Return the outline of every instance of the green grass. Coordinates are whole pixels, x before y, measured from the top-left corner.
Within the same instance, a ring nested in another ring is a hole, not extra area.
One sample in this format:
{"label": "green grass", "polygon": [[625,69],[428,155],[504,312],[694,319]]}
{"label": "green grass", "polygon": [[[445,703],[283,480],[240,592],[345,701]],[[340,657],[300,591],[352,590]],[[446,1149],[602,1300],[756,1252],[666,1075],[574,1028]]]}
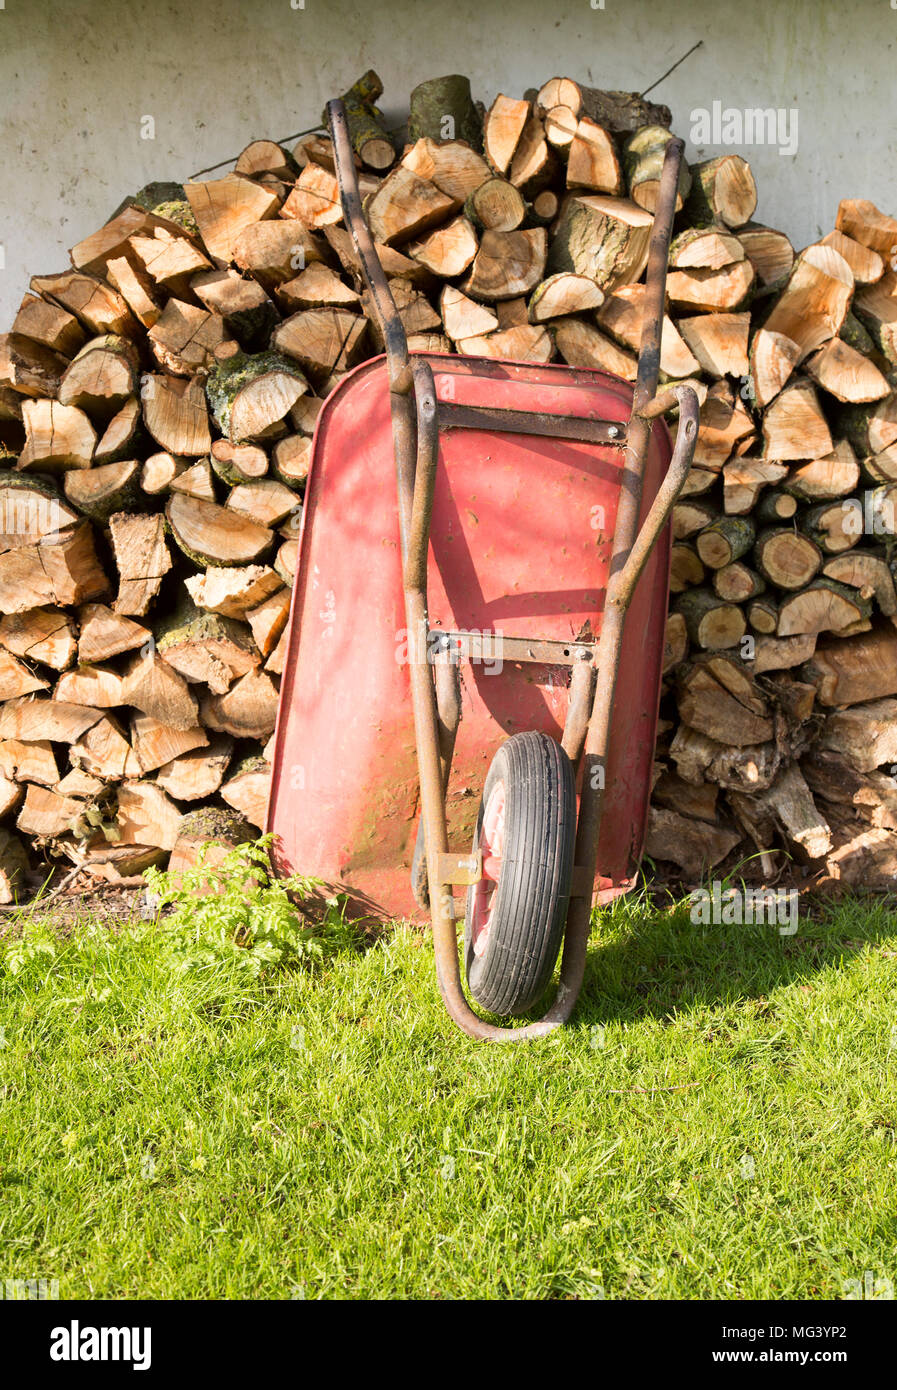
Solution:
{"label": "green grass", "polygon": [[584,996],[571,1028],[528,1046],[502,1048],[470,1042],[452,1027],[439,1004],[427,935],[403,926],[362,947],[342,928],[328,934],[318,961],[241,970],[240,952],[191,953],[163,924],[139,923],[117,934],[84,921],[64,936],[28,921],[0,964],[0,1183],[0,1278],[58,1278],[60,1297],[339,1298],[840,1298],[849,1279],[897,1279],[897,918],[882,905],[852,902],[821,910],[791,938],[767,928],[695,927],[682,908],[670,913],[637,901],[596,918]]}

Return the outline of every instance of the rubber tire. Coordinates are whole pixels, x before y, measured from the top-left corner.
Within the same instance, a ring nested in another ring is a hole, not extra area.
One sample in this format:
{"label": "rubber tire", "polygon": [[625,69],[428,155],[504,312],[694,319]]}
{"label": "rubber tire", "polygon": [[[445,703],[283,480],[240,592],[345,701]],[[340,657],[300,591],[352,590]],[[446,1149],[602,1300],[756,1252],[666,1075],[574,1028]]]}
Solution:
{"label": "rubber tire", "polygon": [[477,851],[484,812],[492,788],[500,778],[505,782],[505,824],[501,871],[493,896],[493,915],[486,947],[481,957],[474,956],[470,929],[474,887],[468,890],[464,942],[465,971],[471,996],[484,1008],[499,1015],[525,1014],[544,993],[554,969],[565,925],[574,856],[576,825],[575,781],[573,767],[561,746],[546,734],[531,732],[511,736],[497,752],[486,779],[472,848]]}

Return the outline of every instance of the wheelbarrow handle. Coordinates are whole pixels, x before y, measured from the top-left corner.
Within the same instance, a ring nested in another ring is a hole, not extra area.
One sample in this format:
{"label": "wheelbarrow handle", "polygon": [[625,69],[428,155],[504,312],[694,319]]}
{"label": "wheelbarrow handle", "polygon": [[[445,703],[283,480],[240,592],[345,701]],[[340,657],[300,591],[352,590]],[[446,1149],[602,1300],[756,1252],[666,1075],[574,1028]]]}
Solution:
{"label": "wheelbarrow handle", "polygon": [[413,385],[406,334],[381,264],[363,212],[345,108],[341,99],[332,99],[327,103],[326,112],[333,142],[336,173],[345,223],[353,241],[364,281],[371,297],[373,312],[384,340],[389,372],[390,389],[397,394],[408,395]]}

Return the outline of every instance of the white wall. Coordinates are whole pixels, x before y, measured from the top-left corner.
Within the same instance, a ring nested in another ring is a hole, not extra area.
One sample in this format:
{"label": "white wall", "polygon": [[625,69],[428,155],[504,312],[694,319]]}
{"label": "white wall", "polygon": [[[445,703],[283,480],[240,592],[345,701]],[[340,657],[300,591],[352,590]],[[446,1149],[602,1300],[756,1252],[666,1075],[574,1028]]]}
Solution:
{"label": "white wall", "polygon": [[[413,84],[451,70],[470,73],[475,94],[488,102],[498,89],[514,93],[565,72],[593,85],[643,90],[700,37],[704,45],[651,95],[671,107],[677,132],[687,136],[695,107],[798,107],[800,148],[792,159],[767,148],[741,149],[754,168],[761,195],[757,218],[786,230],[799,247],[831,228],[840,196],[866,197],[897,213],[897,162],[893,157],[897,63],[897,12],[888,0],[862,0],[846,5],[817,0],[604,0],[605,10],[590,8],[594,0],[307,0],[304,9],[291,9],[291,0],[184,0],[0,0],[0,102],[3,160],[0,170],[0,239],[6,262],[0,274],[0,330],[9,326],[30,274],[55,272],[68,264],[67,249],[102,223],[122,198],[152,179],[182,179],[261,136],[279,138],[316,123],[325,98],[338,93],[368,66],[377,68],[386,86],[386,110],[400,111]],[[155,117],[155,140],[139,139],[144,114]],[[724,146],[697,151],[689,144],[689,159],[725,152]]]}

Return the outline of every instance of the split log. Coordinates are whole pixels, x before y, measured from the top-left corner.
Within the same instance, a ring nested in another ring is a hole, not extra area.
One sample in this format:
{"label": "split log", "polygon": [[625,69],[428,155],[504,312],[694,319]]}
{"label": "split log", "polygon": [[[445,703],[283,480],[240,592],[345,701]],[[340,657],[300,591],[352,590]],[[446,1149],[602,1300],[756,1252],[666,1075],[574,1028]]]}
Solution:
{"label": "split log", "polygon": [[847,758],[851,766],[861,772],[867,772],[882,766],[892,767],[897,759],[897,699],[878,699],[828,715],[819,738],[820,748],[831,750]]}
{"label": "split log", "polygon": [[65,478],[65,494],[71,504],[93,520],[101,523],[107,521],[113,513],[138,504],[138,477],[141,466],[139,460],[132,459],[68,473]]}
{"label": "split log", "polygon": [[297,276],[277,286],[274,292],[278,302],[289,315],[303,309],[320,308],[358,309],[360,305],[360,295],[344,283],[336,272],[321,262],[313,262]]}
{"label": "split log", "polygon": [[24,898],[26,885],[25,878],[29,867],[27,854],[21,840],[6,829],[0,829],[0,902],[7,905],[12,904]]}
{"label": "split log", "polygon": [[154,325],[160,315],[162,296],[158,294],[152,279],[142,268],[138,269],[124,256],[111,258],[107,264],[105,274],[110,284],[114,286],[133,320],[147,330]]}
{"label": "split log", "polygon": [[26,400],[22,406],[26,437],[26,445],[19,459],[18,467],[22,470],[51,471],[62,471],[73,468],[89,468],[93,457],[97,436],[88,416],[75,407],[61,405],[53,400]]}
{"label": "split log", "polygon": [[158,593],[164,576],[171,568],[171,561],[165,541],[163,518],[157,515],[148,516],[119,513],[110,517],[109,526],[112,545],[119,574],[119,592],[114,604],[115,614],[122,616],[145,616]]}
{"label": "split log", "polygon": [[577,318],[554,320],[552,330],[559,353],[567,364],[574,367],[602,370],[629,381],[635,381],[638,365],[634,355],[621,349],[609,338],[585,321]]}
{"label": "split log", "polygon": [[157,647],[158,654],[168,665],[188,682],[205,684],[215,694],[223,694],[237,677],[244,675],[259,665],[260,657],[251,633],[242,623],[197,609],[188,601],[183,602],[160,626]]}
{"label": "split log", "polygon": [[91,664],[107,660],[122,653],[146,645],[152,637],[149,629],[127,617],[118,614],[104,604],[87,603],[79,610],[80,632],[78,643],[78,659],[80,664]]}
{"label": "split log", "polygon": [[290,601],[291,597],[289,589],[283,588],[247,613],[247,619],[257,646],[263,658],[269,656],[275,648],[286,625],[290,610]]}
{"label": "split log", "polygon": [[847,405],[838,410],[838,422],[840,429],[860,456],[877,455],[897,442],[897,392],[893,392],[878,403]]}
{"label": "split log", "polygon": [[738,310],[748,301],[754,280],[754,273],[750,261],[745,259],[719,269],[677,269],[668,273],[667,290],[671,305],[683,310],[698,310],[709,313]]}
{"label": "split log", "polygon": [[607,293],[621,285],[637,281],[646,267],[652,222],[651,215],[632,201],[597,195],[578,195],[569,198],[565,204],[550,250],[547,265],[549,274],[569,270],[595,280]]}
{"label": "split log", "polygon": [[781,482],[788,475],[787,465],[744,457],[732,460],[724,465],[722,473],[723,481],[724,509],[727,515],[745,515],[753,510],[764,487]]}
{"label": "split log", "polygon": [[645,850],[649,858],[675,863],[690,880],[697,881],[724,859],[738,844],[740,837],[736,831],[721,825],[710,826],[705,821],[693,819],[671,810],[650,806],[648,816]]}
{"label": "split log", "polygon": [[391,171],[374,194],[366,200],[365,211],[370,230],[375,240],[387,246],[398,246],[407,241],[421,237],[428,230],[444,221],[459,209],[459,200],[447,195],[427,179],[422,178],[404,165],[399,165]]}
{"label": "split log", "polygon": [[747,376],[749,369],[747,349],[750,315],[746,313],[712,313],[680,319],[677,325],[678,330],[702,370],[715,377],[730,376]]}
{"label": "split log", "polygon": [[227,499],[225,506],[273,530],[279,526],[299,509],[300,505],[294,492],[283,484],[273,480],[263,480],[235,485]]}
{"label": "split log", "polygon": [[439,191],[459,204],[465,203],[472,192],[491,175],[492,171],[482,155],[476,152],[481,148],[482,141],[466,144],[460,139],[441,142],[437,138],[424,136],[418,139],[404,154],[401,162],[404,167],[435,185]]}
{"label": "split log", "polygon": [[[604,128],[587,118],[583,118],[578,121],[568,152],[566,183],[568,188],[581,188],[595,192],[618,196],[623,193],[623,176],[613,137]],[[630,179],[630,197],[639,205],[652,211],[649,160],[647,153],[639,167],[638,179],[633,183]],[[663,131],[667,141],[671,138],[668,131]],[[638,157],[633,153],[633,164]]]}
{"label": "split log", "polygon": [[311,161],[300,174],[281,209],[281,217],[295,219],[308,228],[319,228],[342,221],[342,209],[337,179],[332,172]]}
{"label": "split log", "polygon": [[495,99],[485,118],[483,132],[483,145],[486,159],[497,174],[506,174],[531,112],[531,106],[528,101],[515,99],[499,94]]}
{"label": "split log", "polygon": [[228,737],[219,735],[210,741],[208,746],[181,754],[162,765],[156,775],[156,783],[167,793],[179,801],[196,801],[211,797],[219,790],[233,753],[233,741]]}
{"label": "split log", "polygon": [[11,472],[0,471],[0,552],[35,544],[46,534],[64,529],[77,521],[77,513],[62,500],[55,484],[48,479]]}
{"label": "split log", "polygon": [[672,533],[674,541],[685,540],[694,535],[715,519],[715,509],[708,504],[693,500],[679,503],[673,508],[672,519]]}
{"label": "split log", "polygon": [[720,222],[731,228],[740,228],[750,221],[757,204],[757,189],[750,167],[744,159],[737,155],[725,155],[696,164],[691,169],[691,189],[685,211],[693,223]]}
{"label": "split log", "polygon": [[775,398],[785,385],[799,361],[801,353],[800,346],[784,334],[763,328],[754,335],[749,354],[750,382],[753,397],[758,407],[766,406]]}
{"label": "split log", "polygon": [[445,285],[440,296],[440,312],[447,335],[455,342],[468,338],[485,336],[498,329],[498,318],[492,309],[471,299],[454,286]]}
{"label": "split log", "polygon": [[221,179],[185,184],[184,189],[206,249],[212,258],[226,265],[233,259],[235,244],[241,232],[248,226],[275,216],[280,206],[280,199],[277,194],[252,180],[238,175],[229,175]]}
{"label": "split log", "polygon": [[0,336],[0,385],[6,385],[20,395],[32,398],[46,398],[55,396],[62,377],[69,364],[68,359],[24,337],[7,333]]}
{"label": "split log", "polygon": [[410,242],[407,247],[408,254],[435,275],[444,278],[452,278],[460,275],[471,265],[477,253],[478,245],[473,225],[467,216],[458,216],[440,227],[428,233],[424,238]]}
{"label": "split log", "polygon": [[15,655],[38,661],[57,671],[65,670],[74,660],[77,649],[73,620],[67,614],[58,608],[34,608],[23,612],[0,617],[0,645]]}
{"label": "split log", "polygon": [[282,581],[275,571],[267,566],[248,565],[234,568],[211,568],[186,580],[185,585],[195,606],[226,617],[241,619],[253,608],[262,603],[281,587]]}
{"label": "split log", "polygon": [[[316,384],[321,385],[334,372],[344,371],[358,362],[364,354],[364,343],[367,321],[355,313],[337,309],[302,310],[284,321],[272,336],[272,344],[278,352],[298,363]],[[295,379],[288,380],[290,399],[283,412],[284,415],[307,386],[296,389],[305,378],[294,366]],[[231,438],[236,439],[234,428],[232,412]],[[258,437],[258,432],[252,436],[244,430],[243,438]]]}
{"label": "split log", "polygon": [[178,376],[191,377],[200,370],[210,367],[215,361],[215,350],[226,338],[224,322],[220,315],[176,299],[170,299],[153,327],[148,330],[147,339],[157,361],[165,370]]}
{"label": "split log", "polygon": [[[871,337],[875,347],[892,367],[897,363],[897,273],[888,268],[877,283],[863,287],[856,292],[853,304],[854,313]],[[889,266],[893,258],[892,250]]]}
{"label": "split log", "polygon": [[201,568],[210,565],[230,566],[257,562],[271,547],[274,535],[271,530],[214,503],[175,493],[167,504],[165,514],[171,533],[182,552]]}
{"label": "split log", "polygon": [[195,457],[207,454],[211,447],[205,392],[201,381],[149,375],[144,377],[141,393],[144,420],[147,430],[160,448],[176,456]]}
{"label": "split log", "polygon": [[60,676],[53,693],[54,700],[88,707],[94,709],[111,709],[123,704],[121,676],[110,667],[82,665]]}
{"label": "split log", "polygon": [[491,301],[514,298],[528,294],[542,279],[546,264],[547,238],[544,228],[533,228],[528,230],[507,232],[493,231],[484,232],[470,270],[461,287],[466,294],[474,299]]}
{"label": "split log", "polygon": [[40,742],[73,743],[102,716],[99,711],[37,695],[11,700],[0,706],[0,739],[22,742]]}
{"label": "split log", "polygon": [[0,701],[10,700],[40,690],[48,689],[48,682],[33,672],[30,667],[6,650],[1,650],[0,655]]}
{"label": "split log", "polygon": [[130,723],[130,743],[134,758],[128,760],[128,774],[137,776],[149,773],[197,750],[206,748],[209,742],[207,735],[201,727],[175,728],[149,715],[134,710]]}
{"label": "split log", "polygon": [[270,293],[295,278],[298,272],[313,264],[319,264],[329,257],[326,244],[309,229],[292,217],[286,220],[264,221],[249,224],[241,233],[234,244],[233,258],[239,269],[251,275],[266,292]]}
{"label": "split log", "polygon": [[62,795],[52,789],[29,783],[26,789],[25,801],[16,820],[17,828],[25,834],[40,840],[55,838],[69,832],[83,811],[84,803],[80,800]]}
{"label": "split log", "polygon": [[70,758],[73,766],[103,780],[117,781],[140,770],[134,766],[133,753],[120,725],[114,717],[107,715],[100,718],[70,749]]}
{"label": "split log", "polygon": [[221,798],[261,831],[264,827],[271,782],[271,767],[263,758],[256,758],[245,761],[238,767],[235,774],[221,788]]}
{"label": "split log", "polygon": [[211,465],[209,460],[201,460],[179,474],[170,483],[169,492],[182,493],[209,501],[214,501],[216,496],[213,482]]}
{"label": "split log", "polygon": [[664,674],[674,669],[687,657],[689,646],[687,631],[684,617],[679,613],[668,614],[665,631],[663,670]]}
{"label": "split log", "polygon": [[128,399],[118,412],[113,416],[98,442],[94,452],[93,467],[115,462],[120,462],[134,455],[143,446],[141,406],[137,398]]}
{"label": "split log", "polygon": [[[476,337],[460,341],[456,345],[459,352],[466,355],[491,357],[502,360],[548,362],[553,355],[553,345],[550,335],[542,326],[527,324],[491,333],[483,337]],[[585,329],[589,325],[580,325]]]}
{"label": "split log", "polygon": [[269,173],[280,179],[288,180],[295,173],[295,164],[291,157],[276,143],[269,140],[257,140],[251,142],[241,153],[234,166],[234,173],[249,177],[258,177],[265,173]]}
{"label": "split log", "polygon": [[803,862],[817,860],[825,856],[832,847],[830,828],[816,807],[811,793],[798,767],[793,764],[783,770],[771,787],[756,794],[755,799],[759,806],[773,817],[781,834]]}
{"label": "split log", "polygon": [[122,334],[129,337],[136,336],[138,328],[126,302],[115,290],[98,277],[73,270],[56,275],[31,277],[30,287],[34,293],[57,303],[72,313],[92,337],[114,334]]}
{"label": "split log", "polygon": [[511,161],[508,173],[509,181],[528,198],[536,197],[557,174],[557,159],[547,140],[543,119],[534,114],[527,120]]}
{"label": "split log", "polygon": [[837,230],[863,245],[877,252],[889,261],[897,241],[897,220],[880,212],[871,201],[860,199],[843,199],[839,204],[836,220]]}
{"label": "split log", "polygon": [[[644,285],[622,286],[609,295],[597,314],[598,323],[627,348],[637,354],[641,344],[645,291]],[[661,327],[661,370],[669,377],[680,379],[701,371],[700,363],[690,352],[671,319],[664,314]]]}
{"label": "split log", "polygon": [[803,678],[816,685],[818,701],[824,705],[852,705],[897,694],[897,630],[889,623],[884,623],[865,633],[839,641],[829,639],[817,645],[815,652],[803,669]]}
{"label": "split log", "polygon": [[182,297],[188,292],[191,279],[195,274],[212,269],[211,263],[190,237],[173,234],[168,228],[156,227],[152,236],[138,233],[129,238],[128,245],[153,281],[159,288],[172,295]]}
{"label": "split log", "polygon": [[857,591],[827,578],[816,580],[806,588],[785,597],[780,605],[777,635],[783,637],[828,631],[839,632],[869,617],[872,604],[860,597]]}
{"label": "split log", "polygon": [[176,729],[191,730],[198,724],[196,700],[184,679],[155,650],[131,658],[125,670],[122,687],[123,703],[135,707],[161,723]]}
{"label": "split log", "polygon": [[52,745],[46,738],[27,742],[13,739],[0,740],[0,768],[4,777],[23,783],[36,783],[42,785],[56,787],[59,782],[59,773]]}
{"label": "split log", "polygon": [[122,843],[149,845],[168,850],[173,849],[178,837],[182,815],[177,806],[158,785],[152,782],[130,781],[122,783],[118,790],[116,823]]}
{"label": "split log", "polygon": [[83,519],[77,524],[47,535],[36,545],[23,546],[0,555],[0,612],[12,614],[47,605],[74,605],[103,596],[109,589],[109,582],[97,559],[90,523]]}
{"label": "split log", "polygon": [[253,670],[237,680],[225,694],[211,695],[202,702],[201,711],[203,724],[212,730],[228,733],[237,738],[267,739],[274,730],[278,698],[277,689],[270,676],[260,670]]}
{"label": "split log", "polygon": [[833,443],[814,388],[809,381],[799,380],[784,389],[765,413],[763,420],[764,456],[775,461],[803,460],[815,458],[832,452]]}
{"label": "split log", "polygon": [[831,452],[791,470],[782,485],[797,498],[807,502],[824,501],[846,496],[854,491],[859,480],[860,471],[856,456],[847,440],[839,440]]}
{"label": "split log", "polygon": [[[190,290],[205,308],[220,315],[230,336],[235,339],[246,352],[253,352],[266,346],[271,333],[279,321],[277,310],[262,286],[255,280],[244,279],[236,271],[230,269],[202,272],[191,278]],[[260,223],[265,228],[274,223]],[[287,281],[288,286],[296,281]],[[313,260],[312,265],[321,264]]]}
{"label": "split log", "polygon": [[838,582],[858,589],[862,598],[874,598],[880,612],[887,616],[897,616],[897,594],[894,577],[886,561],[882,556],[862,550],[852,550],[827,561],[823,568],[823,575]]}
{"label": "split log", "polygon": [[756,641],[753,668],[754,674],[758,675],[766,672],[789,669],[809,660],[813,655],[816,644],[816,636],[812,634],[805,634],[782,639],[772,636],[762,636]]}
{"label": "split log", "polygon": [[555,318],[584,313],[600,308],[604,302],[605,296],[600,287],[588,277],[569,272],[560,272],[539,283],[529,298],[528,315],[531,323],[543,323]]}
{"label": "split log", "polygon": [[13,334],[22,336],[68,358],[73,357],[84,343],[86,333],[76,318],[58,305],[31,294],[25,294],[11,329]]}
{"label": "split log", "polygon": [[[662,172],[667,146],[673,138],[671,131],[662,125],[645,125],[629,136],[623,147],[623,158],[629,197],[640,206],[653,214],[656,210]],[[676,213],[681,210],[691,190],[691,176],[688,164],[683,160],[680,169],[675,208]],[[616,188],[607,188],[607,192],[617,192]],[[571,159],[576,145],[575,140],[571,152]]]}
{"label": "split log", "polygon": [[[290,355],[277,350],[248,355],[238,350],[223,360],[219,359],[207,378],[205,390],[216,424],[230,442],[235,444],[261,439],[273,427],[281,422],[298,399],[308,388],[307,379]],[[309,311],[293,316],[277,329],[272,340],[278,348],[285,330],[287,339],[292,340],[299,326],[297,320],[306,320],[309,314],[314,315],[309,326],[321,330],[320,315],[341,311]],[[356,326],[359,322],[357,315],[346,315]],[[194,450],[181,450],[190,455]],[[211,448],[211,440],[205,451]]]}

